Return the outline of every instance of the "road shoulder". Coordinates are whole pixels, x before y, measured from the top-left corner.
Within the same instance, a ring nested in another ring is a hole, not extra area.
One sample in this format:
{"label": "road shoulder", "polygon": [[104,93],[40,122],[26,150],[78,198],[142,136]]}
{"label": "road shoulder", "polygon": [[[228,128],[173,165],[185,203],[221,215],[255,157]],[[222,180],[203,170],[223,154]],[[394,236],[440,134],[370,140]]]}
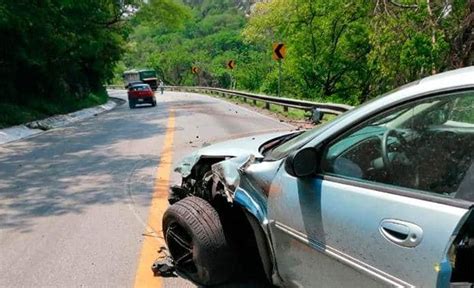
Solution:
{"label": "road shoulder", "polygon": [[107,103],[89,108],[81,109],[81,110],[66,114],[57,115],[40,120],[33,121],[22,125],[18,125],[7,128],[0,129],[0,145],[40,134],[52,129],[62,127],[72,123],[90,118],[111,110],[118,106],[123,104],[124,100],[118,98],[110,97]]}

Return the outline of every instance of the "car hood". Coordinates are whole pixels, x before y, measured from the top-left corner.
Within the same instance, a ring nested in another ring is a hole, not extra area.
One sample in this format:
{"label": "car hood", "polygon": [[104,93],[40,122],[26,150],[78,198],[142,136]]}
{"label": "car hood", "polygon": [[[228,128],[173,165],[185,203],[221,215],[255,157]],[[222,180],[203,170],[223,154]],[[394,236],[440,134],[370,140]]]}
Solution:
{"label": "car hood", "polygon": [[179,173],[184,177],[189,176],[194,165],[203,157],[209,158],[218,157],[237,157],[247,155],[252,155],[257,158],[261,158],[264,156],[259,152],[259,148],[265,143],[275,138],[293,133],[295,133],[294,132],[286,132],[281,132],[265,134],[225,141],[202,148],[183,158],[176,167],[175,171]]}

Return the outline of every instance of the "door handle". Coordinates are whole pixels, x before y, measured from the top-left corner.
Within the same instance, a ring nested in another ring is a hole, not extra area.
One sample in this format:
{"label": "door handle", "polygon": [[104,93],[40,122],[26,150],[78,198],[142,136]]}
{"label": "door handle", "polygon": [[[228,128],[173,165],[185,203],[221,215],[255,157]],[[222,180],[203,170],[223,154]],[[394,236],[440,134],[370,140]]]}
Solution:
{"label": "door handle", "polygon": [[417,225],[412,223],[394,219],[385,219],[380,222],[379,231],[384,236],[384,238],[393,243],[400,246],[412,248],[418,245],[422,241],[423,235],[423,230]]}

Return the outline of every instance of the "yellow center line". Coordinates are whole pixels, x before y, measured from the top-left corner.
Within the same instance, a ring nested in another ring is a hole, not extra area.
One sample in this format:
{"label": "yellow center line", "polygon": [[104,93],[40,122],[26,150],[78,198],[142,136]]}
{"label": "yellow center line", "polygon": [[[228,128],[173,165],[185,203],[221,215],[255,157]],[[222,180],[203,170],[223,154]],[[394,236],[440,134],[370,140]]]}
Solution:
{"label": "yellow center line", "polygon": [[135,280],[134,287],[154,287],[152,288],[162,287],[162,278],[158,277],[154,277],[150,267],[158,257],[158,250],[165,245],[162,235],[162,216],[168,206],[167,198],[171,172],[173,149],[174,132],[175,124],[174,111],[170,110],[165,137],[159,164],[157,169],[151,206],[149,209],[149,215],[146,230],[143,235],[143,244],[138,264]]}

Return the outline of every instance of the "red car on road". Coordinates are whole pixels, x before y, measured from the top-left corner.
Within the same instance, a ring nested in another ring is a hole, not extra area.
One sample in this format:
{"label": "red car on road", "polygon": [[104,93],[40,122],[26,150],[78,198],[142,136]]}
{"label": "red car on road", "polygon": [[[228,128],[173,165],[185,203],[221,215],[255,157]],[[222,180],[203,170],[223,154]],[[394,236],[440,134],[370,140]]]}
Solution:
{"label": "red car on road", "polygon": [[138,104],[145,104],[147,103],[152,105],[153,107],[156,106],[156,100],[154,92],[148,84],[137,84],[131,85],[128,89],[128,100],[130,109],[134,108]]}

